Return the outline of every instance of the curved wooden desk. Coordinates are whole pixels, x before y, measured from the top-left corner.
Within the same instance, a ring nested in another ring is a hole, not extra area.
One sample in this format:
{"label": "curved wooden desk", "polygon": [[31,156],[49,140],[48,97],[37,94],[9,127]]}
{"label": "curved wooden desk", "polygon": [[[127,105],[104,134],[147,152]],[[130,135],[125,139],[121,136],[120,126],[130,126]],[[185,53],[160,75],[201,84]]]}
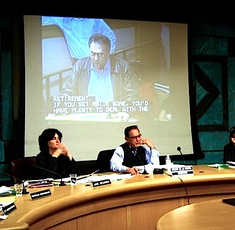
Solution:
{"label": "curved wooden desk", "polygon": [[215,200],[205,201],[182,207],[173,210],[166,214],[158,220],[156,227],[157,230],[196,230],[201,229],[215,230],[219,229],[228,230],[234,229],[234,216],[235,206],[223,203],[221,199],[217,199]]}
{"label": "curved wooden desk", "polygon": [[[0,220],[0,229],[27,229],[27,224],[31,230],[47,229],[60,230],[64,229],[101,230],[108,229],[117,230],[122,229],[127,230],[140,229],[155,229],[156,221],[162,216],[170,211],[179,207],[198,202],[212,199],[230,197],[235,195],[235,169],[217,169],[206,166],[194,166],[194,176],[188,176],[180,178],[173,178],[165,174],[161,175],[139,175],[119,181],[113,181],[112,184],[94,188],[83,184],[78,184],[74,186],[55,186],[50,188],[52,195],[33,200],[27,194],[17,198],[15,204],[17,209],[11,212],[6,220]],[[39,189],[29,189],[30,193],[45,189],[44,187]]]}

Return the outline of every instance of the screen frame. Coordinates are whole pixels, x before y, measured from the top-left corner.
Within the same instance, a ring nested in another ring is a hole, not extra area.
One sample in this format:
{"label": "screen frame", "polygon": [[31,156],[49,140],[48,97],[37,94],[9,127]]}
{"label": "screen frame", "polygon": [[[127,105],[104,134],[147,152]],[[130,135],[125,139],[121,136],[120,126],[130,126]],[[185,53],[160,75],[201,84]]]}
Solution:
{"label": "screen frame", "polygon": [[[187,160],[194,160],[201,159],[205,156],[204,155],[201,151],[200,143],[199,140],[198,136],[197,123],[195,113],[196,108],[195,91],[193,84],[192,61],[191,63],[192,55],[192,30],[191,24],[189,21],[181,20],[175,20],[172,22],[176,23],[186,23],[188,26],[188,77],[189,83],[190,105],[191,127],[192,134],[193,152],[192,154],[184,154],[184,159]],[[25,126],[25,109],[23,100],[20,100],[21,105],[20,108],[20,124],[22,124],[22,120]],[[152,21],[167,22],[171,22],[173,21],[172,20],[152,19],[128,18],[128,20],[137,20]],[[25,92],[25,76],[23,72],[21,79],[22,77],[21,86],[21,97],[25,97],[24,96],[22,92]],[[179,156],[177,155],[172,156],[172,160],[182,160],[182,157],[179,152]],[[59,15],[60,16],[74,16],[65,14],[63,15]],[[24,144],[23,142],[22,149],[24,155]],[[114,17],[110,17],[107,19],[117,19]],[[59,16],[57,15],[51,14],[49,15],[52,16]],[[25,14],[21,16],[23,17],[27,14]],[[23,63],[24,61],[24,57],[22,61]],[[88,17],[92,17],[90,16],[85,16]],[[108,18],[106,17],[101,17],[104,18]],[[77,15],[74,17],[78,17]],[[42,14],[45,15],[46,17],[46,14]],[[126,17],[124,20],[127,19]]]}

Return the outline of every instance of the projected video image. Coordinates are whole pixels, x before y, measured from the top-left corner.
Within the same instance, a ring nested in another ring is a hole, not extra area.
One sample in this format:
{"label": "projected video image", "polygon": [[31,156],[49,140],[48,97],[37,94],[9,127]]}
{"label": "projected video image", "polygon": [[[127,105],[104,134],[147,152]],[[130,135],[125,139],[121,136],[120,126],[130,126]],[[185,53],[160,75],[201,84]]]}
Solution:
{"label": "projected video image", "polygon": [[187,23],[176,23],[149,21],[96,18],[85,18],[25,15],[24,18],[25,40],[25,156],[38,153],[38,137],[44,129],[51,127],[59,129],[65,136],[65,140],[76,160],[94,160],[100,150],[114,148],[124,141],[123,131],[126,126],[134,124],[138,125],[143,135],[150,138],[162,155],[174,155],[179,154],[176,147],[180,146],[185,154],[193,154],[189,97],[188,66],[188,34]]}
{"label": "projected video image", "polygon": [[116,20],[112,20],[81,18],[55,17],[44,16],[41,18],[42,24],[43,88],[43,95],[46,107],[46,120],[68,119],[86,121],[129,122],[140,121],[148,119],[167,121],[171,120],[173,115],[167,112],[164,106],[165,100],[170,94],[170,77],[169,72],[171,67],[170,62],[170,26],[164,23],[143,23],[132,21],[125,22]]}

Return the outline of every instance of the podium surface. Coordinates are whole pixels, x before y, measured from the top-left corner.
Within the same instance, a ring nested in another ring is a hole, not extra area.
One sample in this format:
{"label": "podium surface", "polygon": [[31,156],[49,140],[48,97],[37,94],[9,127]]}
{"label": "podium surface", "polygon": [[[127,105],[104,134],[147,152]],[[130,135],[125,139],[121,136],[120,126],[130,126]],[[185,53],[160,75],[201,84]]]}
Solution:
{"label": "podium surface", "polygon": [[204,230],[229,230],[234,229],[234,216],[235,206],[229,204],[223,203],[221,199],[214,200],[206,201],[193,204],[178,208],[169,212],[159,219],[156,226],[156,230],[199,230],[197,229]]}
{"label": "podium surface", "polygon": [[[212,168],[205,165],[193,165],[194,175],[190,176],[174,177],[165,174],[158,174],[138,175],[120,180],[112,181],[112,183],[104,186],[94,187],[90,184],[77,184],[73,186],[68,185],[64,186],[56,186],[50,187],[51,195],[32,200],[28,193],[16,198],[16,209],[9,213],[8,218],[4,220],[0,220],[0,229],[8,229],[53,230],[62,230],[66,229],[81,230],[90,230],[94,229],[99,230],[109,229],[116,230],[122,229],[125,230],[142,229],[155,230],[157,221],[168,212],[180,207],[199,202],[235,196],[235,169],[222,169]],[[49,188],[35,188],[27,190],[31,193],[44,190]]]}

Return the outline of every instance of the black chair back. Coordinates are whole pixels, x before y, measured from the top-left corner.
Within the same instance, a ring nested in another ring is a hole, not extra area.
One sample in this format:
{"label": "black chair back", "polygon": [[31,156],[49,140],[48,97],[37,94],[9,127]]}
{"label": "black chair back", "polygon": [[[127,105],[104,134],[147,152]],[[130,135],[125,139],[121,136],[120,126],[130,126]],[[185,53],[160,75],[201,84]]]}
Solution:
{"label": "black chair back", "polygon": [[99,172],[111,172],[110,165],[110,160],[113,155],[115,149],[107,149],[109,150],[104,150],[100,151],[97,157],[97,163],[96,161],[97,167],[98,170],[99,168]]}
{"label": "black chair back", "polygon": [[25,180],[29,180],[38,179],[36,169],[31,165],[35,165],[36,163],[36,157],[34,156],[29,156],[31,157],[26,157],[14,160],[11,163],[11,174],[12,176],[11,181],[14,183],[21,182],[19,181]]}

